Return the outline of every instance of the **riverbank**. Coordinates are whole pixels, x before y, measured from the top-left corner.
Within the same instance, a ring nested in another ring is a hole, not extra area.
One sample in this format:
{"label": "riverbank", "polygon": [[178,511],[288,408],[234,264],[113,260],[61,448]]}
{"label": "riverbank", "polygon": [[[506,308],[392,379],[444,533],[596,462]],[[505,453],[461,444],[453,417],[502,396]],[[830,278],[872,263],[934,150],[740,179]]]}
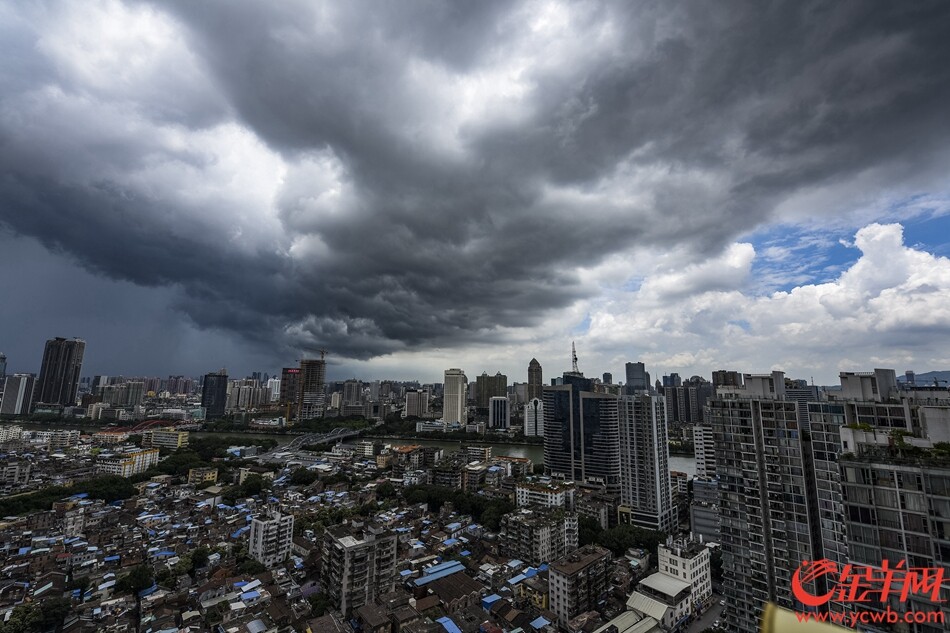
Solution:
{"label": "riverbank", "polygon": [[449,443],[495,444],[502,445],[529,446],[543,447],[543,442],[531,442],[503,437],[491,437],[483,436],[458,438],[448,434],[435,433],[429,434],[379,434],[367,433],[360,436],[369,439],[398,440],[408,440],[431,441]]}

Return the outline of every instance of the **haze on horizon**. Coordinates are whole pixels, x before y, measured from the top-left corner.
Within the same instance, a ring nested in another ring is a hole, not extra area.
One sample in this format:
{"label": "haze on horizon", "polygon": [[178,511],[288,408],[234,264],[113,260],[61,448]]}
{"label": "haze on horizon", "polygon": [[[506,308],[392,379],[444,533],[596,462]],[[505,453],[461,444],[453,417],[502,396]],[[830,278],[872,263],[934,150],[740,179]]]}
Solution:
{"label": "haze on horizon", "polygon": [[84,374],[195,375],[226,366],[236,375],[278,369],[323,347],[331,351],[329,377],[441,380],[443,369],[461,366],[470,377],[499,370],[522,382],[531,357],[540,359],[547,379],[569,368],[572,339],[588,376],[608,371],[621,378],[624,361],[643,360],[654,377],[674,371],[685,377],[723,368],[754,372],[782,369],[790,376],[834,385],[838,370],[950,368],[950,62],[950,6],[941,2],[890,3],[441,2],[164,2],[101,0],[80,3],[0,2],[0,344],[12,371],[37,371],[46,338],[75,335],[88,341]]}

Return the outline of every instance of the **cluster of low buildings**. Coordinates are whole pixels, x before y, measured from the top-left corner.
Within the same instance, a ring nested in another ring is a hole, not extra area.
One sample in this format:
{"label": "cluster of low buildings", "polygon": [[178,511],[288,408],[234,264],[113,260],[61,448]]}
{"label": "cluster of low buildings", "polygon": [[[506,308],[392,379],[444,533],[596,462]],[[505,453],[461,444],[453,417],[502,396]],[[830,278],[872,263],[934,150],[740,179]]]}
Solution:
{"label": "cluster of low buildings", "polygon": [[[597,503],[603,490],[533,475],[533,463],[527,459],[493,454],[489,446],[472,446],[453,453],[429,446],[387,446],[370,439],[322,451],[281,450],[262,453],[238,446],[227,458],[178,476],[160,475],[138,483],[135,497],[109,503],[83,493],[81,478],[72,479],[73,494],[54,503],[52,508],[0,520],[0,618],[8,618],[15,608],[57,598],[71,602],[63,631],[266,633],[326,633],[330,631],[398,633],[600,632],[615,624],[635,622],[641,631],[669,632],[685,614],[694,614],[708,602],[709,570],[707,554],[700,581],[680,579],[674,572],[659,571],[667,581],[646,575],[651,560],[667,561],[668,555],[635,551],[617,558],[599,545],[580,546],[578,524],[582,516],[600,517]],[[90,474],[143,472],[172,448],[187,446],[187,437],[157,428],[136,447],[115,432],[78,437],[68,433],[67,462],[88,464]],[[419,485],[441,485],[513,504],[494,531],[446,503],[437,509],[402,501],[398,490]],[[45,469],[52,448],[22,433],[3,444],[7,450],[31,443],[34,468]],[[259,495],[234,499],[234,490],[256,473],[268,482]],[[125,578],[143,566],[152,580],[151,585],[131,592]],[[663,546],[683,551],[705,552],[705,544]],[[301,468],[317,477],[294,477]],[[613,523],[603,514],[604,528]]]}

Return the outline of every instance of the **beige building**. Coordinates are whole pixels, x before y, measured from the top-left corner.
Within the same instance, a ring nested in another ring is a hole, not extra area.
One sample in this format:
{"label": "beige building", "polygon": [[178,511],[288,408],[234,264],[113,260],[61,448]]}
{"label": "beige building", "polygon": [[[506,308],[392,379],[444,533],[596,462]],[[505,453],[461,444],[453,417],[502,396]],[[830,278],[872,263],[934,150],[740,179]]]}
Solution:
{"label": "beige building", "polygon": [[189,435],[188,431],[181,431],[169,428],[170,429],[153,429],[145,431],[142,435],[142,445],[146,448],[166,448],[174,450],[188,446],[189,440]]}
{"label": "beige building", "polygon": [[112,456],[100,457],[96,464],[96,472],[100,474],[115,475],[127,477],[144,472],[159,462],[159,449],[139,449]]}
{"label": "beige building", "polygon": [[566,628],[570,620],[580,614],[594,610],[601,595],[607,590],[610,564],[612,557],[610,551],[595,545],[588,545],[563,557],[549,566],[549,603],[551,611],[557,616],[559,625]]}
{"label": "beige building", "polygon": [[188,483],[194,485],[199,485],[206,482],[216,483],[218,476],[218,468],[203,467],[205,468],[193,468],[188,470]]}

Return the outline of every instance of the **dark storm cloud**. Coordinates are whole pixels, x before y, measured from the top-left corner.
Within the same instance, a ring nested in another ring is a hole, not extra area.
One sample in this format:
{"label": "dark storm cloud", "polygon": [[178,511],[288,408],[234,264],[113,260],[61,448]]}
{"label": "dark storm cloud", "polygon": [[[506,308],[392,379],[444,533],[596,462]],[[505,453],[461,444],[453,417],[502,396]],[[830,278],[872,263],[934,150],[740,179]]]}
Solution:
{"label": "dark storm cloud", "polygon": [[[48,12],[24,11],[6,45],[0,102],[0,222],[72,255],[95,272],[141,285],[177,287],[177,306],[199,325],[233,331],[252,341],[299,349],[329,348],[343,357],[365,358],[426,345],[448,347],[499,339],[499,328],[527,326],[597,290],[581,283],[577,270],[631,249],[686,244],[697,257],[717,253],[735,236],[773,218],[777,205],[813,187],[836,187],[846,194],[856,174],[887,166],[896,181],[879,183],[884,191],[908,176],[933,187],[947,171],[950,8],[944,3],[598,3],[570,4],[568,21],[546,34],[542,3],[242,3],[209,1],[128,5],[119,12],[149,12],[171,30],[157,61],[111,78],[111,70],[125,66],[96,58],[74,67],[56,49],[62,33],[44,34]],[[220,128],[230,122],[252,131],[276,156],[229,179],[221,162],[241,134]],[[286,169],[274,194],[241,195],[257,179],[273,179],[278,156]]]}

